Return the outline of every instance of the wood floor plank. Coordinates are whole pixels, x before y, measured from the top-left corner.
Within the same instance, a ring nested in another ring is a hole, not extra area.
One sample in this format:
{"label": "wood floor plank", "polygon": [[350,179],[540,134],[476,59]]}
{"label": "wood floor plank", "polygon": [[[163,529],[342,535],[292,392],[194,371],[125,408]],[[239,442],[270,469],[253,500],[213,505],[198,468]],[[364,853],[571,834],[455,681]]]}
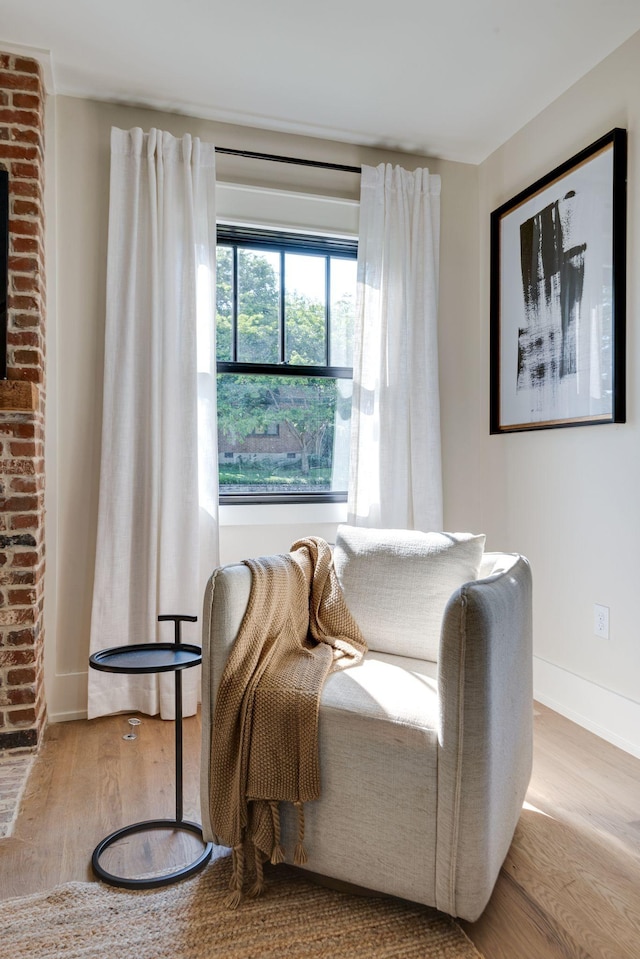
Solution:
{"label": "wood floor plank", "polygon": [[503,870],[498,879],[490,904],[477,922],[461,924],[474,943],[487,959],[590,959],[570,937],[564,928],[558,927],[551,917],[527,893],[526,889],[512,878],[508,871]]}
{"label": "wood floor plank", "polygon": [[[640,910],[637,882],[637,869],[622,857],[615,857],[615,870],[604,876],[602,864],[607,852],[598,839],[594,842],[565,822],[525,809],[504,870],[511,879],[525,890],[530,901],[548,918],[549,924],[558,934],[561,929],[579,956],[597,956],[603,959],[619,959],[623,956],[637,956],[637,922]],[[600,917],[597,926],[592,922],[595,916]]]}

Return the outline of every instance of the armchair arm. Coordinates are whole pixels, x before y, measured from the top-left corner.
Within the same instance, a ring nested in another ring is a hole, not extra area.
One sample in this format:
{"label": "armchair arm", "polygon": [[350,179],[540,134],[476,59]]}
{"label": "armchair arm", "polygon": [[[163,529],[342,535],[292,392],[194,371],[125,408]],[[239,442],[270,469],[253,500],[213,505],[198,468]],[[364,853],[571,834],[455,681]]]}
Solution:
{"label": "armchair arm", "polygon": [[[238,564],[216,569],[207,583],[203,606],[202,649],[202,695],[201,716],[202,726],[201,769],[201,797],[209,796],[210,757],[209,753],[216,695],[225,665],[246,611],[251,588],[251,571],[246,565]],[[208,804],[203,801],[201,810],[203,833],[209,842],[214,840],[210,821]]]}
{"label": "armchair arm", "polygon": [[[533,720],[531,574],[527,560],[517,555],[501,555],[501,571],[461,587],[449,600],[443,621],[438,672],[440,704],[436,878],[437,908],[473,920],[485,907],[513,837],[532,769],[532,724]],[[464,870],[456,868],[458,861],[465,863]]]}

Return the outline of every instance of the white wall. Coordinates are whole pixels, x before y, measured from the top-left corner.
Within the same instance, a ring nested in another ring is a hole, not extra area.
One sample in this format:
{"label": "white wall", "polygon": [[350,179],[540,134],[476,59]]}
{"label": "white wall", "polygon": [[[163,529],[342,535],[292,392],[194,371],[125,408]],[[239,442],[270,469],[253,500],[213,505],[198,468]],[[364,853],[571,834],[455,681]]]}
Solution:
{"label": "white wall", "polygon": [[[532,564],[534,584],[535,681],[537,698],[640,756],[640,650],[636,604],[639,588],[640,509],[636,506],[640,481],[640,424],[638,414],[640,273],[638,269],[640,217],[640,155],[637,134],[640,124],[640,37],[638,33],[481,164],[479,171],[480,197],[480,312],[470,323],[473,343],[480,336],[479,360],[483,371],[477,397],[483,416],[480,482],[484,500],[482,522],[492,543],[527,554]],[[489,301],[489,212],[617,125],[628,129],[627,423],[541,431],[488,437]],[[595,638],[593,629],[593,603],[610,606],[610,641]]]}
{"label": "white wall", "polygon": [[[49,328],[48,435],[56,439],[48,461],[46,640],[48,713],[51,721],[78,718],[86,712],[86,682],[98,495],[107,237],[110,127],[156,126],[181,136],[186,131],[223,146],[358,165],[397,162],[409,169],[425,165],[442,176],[441,289],[441,360],[446,524],[451,528],[474,528],[482,495],[475,477],[479,468],[481,415],[476,402],[481,372],[473,362],[478,343],[465,333],[478,311],[478,172],[475,167],[314,139],[275,134],[143,109],[58,96],[49,108],[56,121],[49,126],[47,148],[54,151],[55,184],[48,194],[50,242],[55,250],[55,284],[50,306],[56,321]],[[221,561],[232,562],[245,556],[285,550],[299,536],[313,533],[332,540],[344,510],[313,507],[224,508],[221,535]],[[216,169],[220,180],[355,202],[359,193],[359,176],[219,156]]]}

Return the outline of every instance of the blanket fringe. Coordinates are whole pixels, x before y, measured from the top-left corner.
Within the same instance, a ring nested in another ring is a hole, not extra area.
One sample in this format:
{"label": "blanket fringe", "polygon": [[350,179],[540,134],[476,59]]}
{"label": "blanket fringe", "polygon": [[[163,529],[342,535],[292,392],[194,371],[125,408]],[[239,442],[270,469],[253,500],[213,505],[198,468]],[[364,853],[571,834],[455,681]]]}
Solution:
{"label": "blanket fringe", "polygon": [[247,894],[251,898],[255,898],[259,896],[263,893],[265,887],[263,871],[263,855],[260,849],[254,844],[254,851],[255,869],[256,877],[254,882]]}
{"label": "blanket fringe", "polygon": [[230,909],[237,909],[242,899],[242,891],[244,880],[244,845],[241,843],[232,848],[232,874],[229,882],[230,894],[224,899],[224,905]]}
{"label": "blanket fringe", "polygon": [[304,846],[304,833],[305,827],[304,808],[304,804],[297,800],[294,804],[297,811],[298,817],[298,837],[294,852],[294,865],[300,866],[306,864],[307,860],[307,855]]}
{"label": "blanket fringe", "polygon": [[279,807],[277,801],[269,801],[269,806],[271,811],[274,839],[274,843],[271,855],[270,862],[275,865],[285,861],[285,853],[281,841]]}
{"label": "blanket fringe", "polygon": [[224,904],[227,909],[233,910],[237,909],[242,901],[242,893],[240,890],[236,890],[228,894],[224,901]]}

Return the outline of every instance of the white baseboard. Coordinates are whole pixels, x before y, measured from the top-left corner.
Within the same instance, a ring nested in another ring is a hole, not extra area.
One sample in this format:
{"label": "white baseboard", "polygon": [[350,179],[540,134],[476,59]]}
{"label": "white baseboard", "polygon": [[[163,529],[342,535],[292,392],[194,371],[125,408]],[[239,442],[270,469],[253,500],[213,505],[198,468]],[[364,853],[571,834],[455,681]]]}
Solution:
{"label": "white baseboard", "polygon": [[534,699],[634,756],[640,759],[640,703],[614,692],[534,655],[533,669],[534,683]]}
{"label": "white baseboard", "polygon": [[83,719],[87,719],[88,714],[86,709],[75,711],[71,710],[67,711],[47,712],[47,721],[52,724],[79,720]]}

